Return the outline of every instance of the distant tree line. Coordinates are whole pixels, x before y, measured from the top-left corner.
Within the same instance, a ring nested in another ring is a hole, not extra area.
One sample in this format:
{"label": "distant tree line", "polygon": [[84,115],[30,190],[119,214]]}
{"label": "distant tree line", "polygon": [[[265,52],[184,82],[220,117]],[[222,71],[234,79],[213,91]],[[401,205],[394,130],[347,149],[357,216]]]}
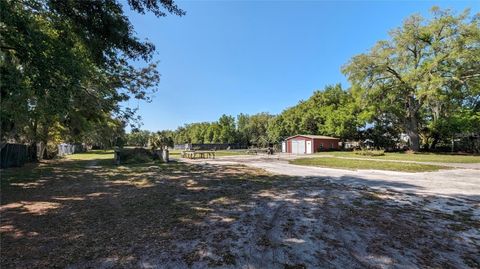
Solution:
{"label": "distant tree line", "polygon": [[402,26],[390,31],[390,39],[378,41],[368,52],[353,57],[341,70],[353,85],[346,90],[339,85],[326,86],[322,91],[315,91],[309,99],[283,111],[278,115],[263,113],[253,115],[239,114],[236,119],[231,116],[223,115],[218,121],[188,124],[168,133],[176,144],[187,143],[243,143],[248,145],[263,146],[273,143],[278,143],[286,137],[297,134],[318,134],[338,137],[342,140],[371,140],[376,147],[391,148],[398,144],[402,135],[408,138],[409,147],[415,151],[423,149],[430,150],[448,147],[455,141],[468,150],[480,152],[480,14],[470,15],[469,9],[458,15],[449,10],[443,10],[433,7],[431,18],[427,20],[418,15],[414,15],[405,20]]}
{"label": "distant tree line", "polygon": [[188,143],[201,144],[218,143],[263,146],[268,146],[270,142],[267,131],[268,125],[270,120],[274,119],[274,116],[267,113],[258,113],[260,114],[250,115],[242,114],[238,115],[237,119],[231,116],[223,115],[215,122],[207,122],[187,124],[173,131],[166,130],[157,132],[152,132],[135,129],[130,133],[126,135],[126,144],[134,146],[145,146],[150,144],[152,140],[158,139],[158,137],[164,137],[171,138],[172,143],[177,144],[184,144]]}
{"label": "distant tree line", "polygon": [[315,91],[307,101],[300,101],[297,105],[287,109],[278,115],[274,115],[264,112],[251,115],[241,113],[235,117],[226,115],[222,115],[217,121],[187,124],[172,131],[168,130],[157,132],[135,129],[126,136],[126,144],[134,146],[148,146],[150,139],[156,135],[170,137],[174,144],[196,143],[223,143],[240,144],[246,146],[266,147],[270,145],[279,143],[289,136],[297,134],[320,134],[338,137],[345,141],[369,138],[374,138],[376,143],[380,146],[386,146],[385,142],[375,137],[369,129],[360,130],[367,122],[360,120],[361,107],[349,89],[345,90],[339,85],[327,86],[323,91]]}

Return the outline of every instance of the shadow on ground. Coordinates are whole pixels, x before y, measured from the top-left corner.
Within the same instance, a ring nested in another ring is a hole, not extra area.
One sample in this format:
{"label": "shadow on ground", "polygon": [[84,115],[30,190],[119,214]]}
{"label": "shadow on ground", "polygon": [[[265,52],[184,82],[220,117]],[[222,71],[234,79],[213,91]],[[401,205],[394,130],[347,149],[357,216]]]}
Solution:
{"label": "shadow on ground", "polygon": [[322,268],[429,267],[479,267],[480,261],[476,255],[480,250],[479,205],[468,201],[468,197],[451,198],[425,197],[388,191],[380,192],[365,188],[331,183],[324,179],[314,178],[300,178],[272,175],[261,170],[240,166],[225,166],[175,163],[165,164],[153,163],[115,167],[110,160],[98,159],[94,167],[89,166],[93,160],[48,162],[23,168],[2,171],[1,268],[61,267],[80,268],[88,267],[111,268],[203,268],[207,267],[228,268],[248,267],[257,268]]}

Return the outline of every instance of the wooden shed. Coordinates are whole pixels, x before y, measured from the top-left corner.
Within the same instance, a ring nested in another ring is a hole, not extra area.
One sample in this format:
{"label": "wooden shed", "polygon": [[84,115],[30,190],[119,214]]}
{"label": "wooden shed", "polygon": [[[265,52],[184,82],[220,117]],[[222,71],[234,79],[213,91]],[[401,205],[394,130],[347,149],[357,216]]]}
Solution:
{"label": "wooden shed", "polygon": [[337,150],[339,147],[339,143],[340,139],[338,138],[326,136],[316,135],[297,135],[286,138],[282,146],[282,151],[289,153],[298,154],[311,154],[317,152],[328,150]]}

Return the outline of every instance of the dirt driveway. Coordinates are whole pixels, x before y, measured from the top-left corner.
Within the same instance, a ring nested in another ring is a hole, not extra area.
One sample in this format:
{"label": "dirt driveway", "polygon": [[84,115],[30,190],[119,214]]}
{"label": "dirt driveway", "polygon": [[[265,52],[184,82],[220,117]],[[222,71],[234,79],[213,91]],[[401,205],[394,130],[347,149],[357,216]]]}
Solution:
{"label": "dirt driveway", "polygon": [[[271,268],[275,269],[316,268],[480,268],[480,207],[478,202],[464,195],[460,197],[442,197],[427,194],[421,195],[341,184],[342,180],[330,180],[326,177],[298,177],[272,174],[249,166],[223,164],[177,162],[166,164],[154,163],[114,166],[112,161],[85,160],[72,162],[56,161],[42,165],[2,171],[1,213],[1,268],[223,268]],[[285,163],[269,160],[265,164],[280,166]]]}
{"label": "dirt driveway", "polygon": [[[318,177],[331,180],[335,182],[345,183],[358,186],[367,186],[383,190],[388,189],[419,194],[430,194],[451,197],[467,197],[470,199],[480,200],[480,166],[477,164],[469,164],[472,169],[461,169],[457,168],[432,172],[411,173],[390,171],[370,170],[348,170],[296,165],[290,164],[287,161],[297,156],[287,155],[278,155],[274,156],[260,155],[255,156],[231,156],[221,157],[214,159],[190,160],[182,160],[191,163],[203,163],[233,165],[247,165],[252,167],[264,169],[270,173],[293,176],[314,177]],[[460,164],[453,164],[457,166]]]}

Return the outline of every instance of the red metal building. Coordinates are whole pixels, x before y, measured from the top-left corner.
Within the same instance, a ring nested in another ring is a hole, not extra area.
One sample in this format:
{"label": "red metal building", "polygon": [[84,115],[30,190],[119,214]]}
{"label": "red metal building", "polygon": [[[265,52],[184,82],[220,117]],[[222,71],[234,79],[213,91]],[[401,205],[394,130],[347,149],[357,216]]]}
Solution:
{"label": "red metal building", "polygon": [[296,154],[309,154],[322,151],[329,150],[337,150],[339,147],[339,143],[340,139],[334,137],[315,135],[297,135],[286,138],[282,145],[282,151],[284,152]]}

